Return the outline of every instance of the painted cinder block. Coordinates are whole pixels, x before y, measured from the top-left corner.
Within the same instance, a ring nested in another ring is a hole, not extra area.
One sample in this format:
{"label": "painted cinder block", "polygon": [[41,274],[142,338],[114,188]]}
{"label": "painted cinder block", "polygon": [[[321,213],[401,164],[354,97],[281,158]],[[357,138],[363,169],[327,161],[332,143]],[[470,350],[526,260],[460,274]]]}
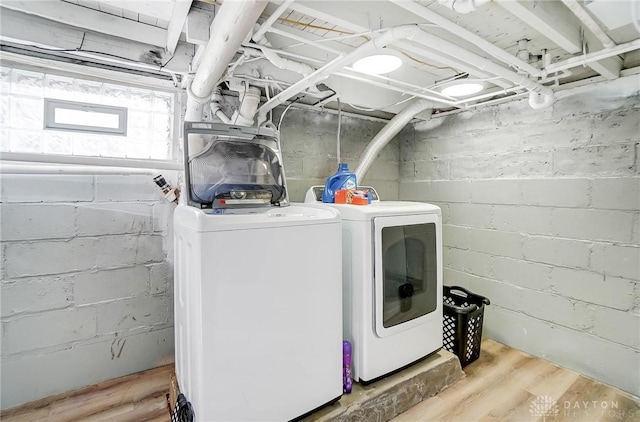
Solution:
{"label": "painted cinder block", "polygon": [[598,336],[633,348],[640,351],[640,315],[632,313],[604,307],[597,307],[595,311],[595,317],[593,331]]}
{"label": "painted cinder block", "polygon": [[101,270],[93,272],[83,272],[75,275],[73,287],[74,304],[77,306],[133,297],[147,294],[150,277],[148,268],[142,264],[132,267],[115,269],[111,270]]}
{"label": "painted cinder block", "polygon": [[401,200],[414,201],[427,202],[432,203],[441,202],[435,200],[431,198],[430,189],[430,182],[426,181],[410,182],[402,181],[399,185],[399,196]]}
{"label": "painted cinder block", "polygon": [[546,207],[524,206],[498,205],[494,205],[493,208],[491,227],[504,231],[511,231],[529,234],[547,235],[551,234],[551,227],[552,209]]}
{"label": "painted cinder block", "polygon": [[86,236],[109,235],[131,233],[148,233],[153,230],[152,223],[152,204],[124,202],[111,202],[109,203],[96,203],[79,206],[77,208],[77,231],[79,236]]}
{"label": "painted cinder block", "polygon": [[497,230],[472,228],[469,234],[470,240],[470,249],[484,253],[498,256],[502,256],[520,259],[523,257],[522,250],[522,242],[524,238],[522,234],[511,232],[506,232]]}
{"label": "painted cinder block", "polygon": [[173,324],[173,302],[164,296],[146,296],[144,297],[132,298],[96,305],[97,317],[97,330],[100,335],[118,333],[124,333],[132,330],[157,326],[169,323]]}
{"label": "painted cinder block", "polygon": [[607,176],[635,175],[635,153],[633,144],[616,144],[614,145],[591,146],[585,147],[559,149],[554,152],[554,174],[559,176],[563,175],[578,176],[580,175]]}
{"label": "painted cinder block", "polygon": [[74,205],[61,204],[23,204],[1,203],[0,208],[0,219],[2,226],[2,230],[0,234],[2,241],[66,238],[70,238],[76,235],[75,222],[76,218]]}
{"label": "painted cinder block", "polygon": [[173,268],[167,261],[162,263],[146,265],[150,272],[149,294],[153,295],[169,293],[171,295],[173,292]]}
{"label": "painted cinder block", "polygon": [[580,302],[576,303],[565,297],[556,294],[534,290],[526,291],[525,299],[522,305],[522,312],[533,317],[563,326],[580,330],[584,330],[593,327],[593,309]]}
{"label": "painted cinder block", "polygon": [[601,243],[595,243],[592,247],[590,266],[591,270],[609,275],[617,276],[635,280],[640,280],[640,247],[634,246],[624,246]]}
{"label": "painted cinder block", "polygon": [[86,202],[94,200],[94,176],[85,175],[1,175],[0,180],[1,199],[3,203],[8,202],[24,202],[28,203],[39,202]]}
{"label": "painted cinder block", "polygon": [[9,316],[22,313],[34,313],[44,311],[68,308],[72,303],[72,285],[73,277],[65,275],[61,276],[29,278],[14,280],[4,280],[2,284],[0,297],[1,303],[1,312],[3,317]]}
{"label": "painted cinder block", "polygon": [[553,174],[552,165],[552,153],[548,151],[530,152],[526,154],[518,153],[496,154],[480,154],[469,157],[462,157],[451,161],[451,179],[502,178],[539,177],[551,176]]}
{"label": "painted cinder block", "polygon": [[449,203],[450,217],[449,223],[455,225],[477,227],[483,228],[491,226],[491,223],[493,208],[494,207],[490,205],[479,204]]}
{"label": "painted cinder block", "polygon": [[470,198],[470,182],[466,181],[432,181],[430,184],[429,200],[439,202],[468,202]]}
{"label": "painted cinder block", "polygon": [[636,108],[629,108],[595,115],[593,121],[592,137],[591,142],[594,144],[599,144],[606,145],[616,143],[640,142],[640,109]]}
{"label": "painted cinder block", "polygon": [[621,278],[608,276],[599,273],[558,267],[554,267],[551,271],[551,280],[554,290],[559,294],[571,298],[616,309],[625,310],[630,310],[634,305],[634,291],[635,285],[632,281]]}
{"label": "painted cinder block", "polygon": [[19,243],[6,245],[6,266],[5,271],[9,277],[17,277],[54,274],[103,268],[114,268],[134,265],[139,263],[160,262],[165,258],[162,248],[162,235],[121,235],[119,236],[103,236],[95,238],[76,238],[66,241],[44,241],[28,243]]}
{"label": "painted cinder block", "polygon": [[587,207],[589,200],[589,179],[562,179],[554,178],[552,179],[539,179],[523,180],[521,184],[524,204],[532,205],[562,207]]}
{"label": "painted cinder block", "polygon": [[446,160],[415,160],[417,161],[400,162],[400,176],[401,180],[414,180],[418,181],[439,180],[445,180],[450,179],[450,161]]}
{"label": "painted cinder block", "polygon": [[492,256],[480,252],[450,248],[448,252],[448,260],[449,258],[448,268],[459,271],[483,277],[492,278]]}
{"label": "painted cinder block", "polygon": [[472,180],[470,188],[471,192],[471,202],[475,203],[498,204],[510,204],[515,205],[523,203],[522,194],[522,181],[515,179],[509,179],[507,180]]}
{"label": "painted cinder block", "polygon": [[595,208],[608,209],[631,210],[640,210],[640,177],[624,177],[622,178],[600,178],[592,180],[591,206]]}
{"label": "painted cinder block", "polygon": [[629,212],[606,210],[582,209],[558,208],[553,210],[551,228],[553,234],[562,237],[573,238],[587,240],[599,240],[625,242],[627,243],[631,241],[632,235],[631,226],[632,228],[634,215]]}
{"label": "painted cinder block", "polygon": [[95,337],[96,333],[96,310],[92,308],[86,308],[76,309],[70,309],[56,310],[18,318],[5,322],[4,326],[2,348],[8,354],[12,354],[54,346]]}
{"label": "painted cinder block", "polygon": [[172,363],[174,359],[174,348],[173,327],[116,338],[109,336],[102,341],[92,341],[88,343],[35,355],[22,355],[2,360],[2,408],[8,408],[33,400],[86,386],[91,384]]}
{"label": "painted cinder block", "polygon": [[580,268],[588,268],[590,250],[589,249],[590,243],[573,240],[563,239],[550,237],[528,236],[524,238],[523,247],[524,258],[529,261],[544,263],[567,267]]}
{"label": "painted cinder block", "polygon": [[550,289],[551,284],[549,275],[553,267],[548,265],[530,262],[517,259],[496,256],[493,260],[493,275],[496,280],[509,284],[536,290],[541,290],[546,291]]}
{"label": "painted cinder block", "polygon": [[162,193],[158,186],[153,182],[153,177],[149,175],[96,175],[96,200],[100,202],[119,201],[158,201],[162,200]]}
{"label": "painted cinder block", "polygon": [[452,247],[459,249],[469,249],[470,239],[469,237],[470,229],[466,227],[457,226],[448,224],[443,224],[442,228],[443,232],[442,237],[444,246]]}
{"label": "painted cinder block", "polygon": [[468,273],[450,269],[445,269],[443,283],[448,286],[460,286],[465,288],[476,294],[487,297],[492,304],[488,306],[501,306],[516,310],[521,309],[521,304],[525,290],[519,287],[491,279],[492,278],[481,277]]}

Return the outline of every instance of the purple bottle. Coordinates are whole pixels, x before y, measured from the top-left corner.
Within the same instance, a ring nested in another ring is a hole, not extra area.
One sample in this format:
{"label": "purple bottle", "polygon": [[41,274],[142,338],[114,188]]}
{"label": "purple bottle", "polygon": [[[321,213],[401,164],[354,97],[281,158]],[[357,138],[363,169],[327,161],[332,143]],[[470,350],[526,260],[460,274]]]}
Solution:
{"label": "purple bottle", "polygon": [[351,367],[351,359],[352,347],[350,341],[343,341],[343,392],[349,394],[352,390]]}

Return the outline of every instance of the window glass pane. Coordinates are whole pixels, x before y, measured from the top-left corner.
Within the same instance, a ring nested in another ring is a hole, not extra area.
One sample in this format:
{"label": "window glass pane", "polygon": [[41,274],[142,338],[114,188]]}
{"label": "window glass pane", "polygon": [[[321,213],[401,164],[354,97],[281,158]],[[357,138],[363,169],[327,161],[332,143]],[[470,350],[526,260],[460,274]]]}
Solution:
{"label": "window glass pane", "polygon": [[44,74],[17,69],[13,69],[12,74],[12,78],[11,91],[18,94],[39,96],[43,96],[43,84]]}
{"label": "window glass pane", "polygon": [[0,92],[9,92],[11,88],[11,68],[1,67],[0,68]]}
{"label": "window glass pane", "polygon": [[60,154],[71,155],[73,152],[71,135],[68,133],[53,131],[45,131],[43,135],[43,152],[49,154]]}
{"label": "window glass pane", "polygon": [[144,110],[149,110],[151,107],[152,96],[152,92],[148,90],[134,89],[132,88],[130,92],[131,97],[130,98],[130,104],[131,108],[134,108]]}
{"label": "window glass pane", "polygon": [[11,96],[10,113],[11,117],[10,121],[10,125],[15,128],[36,129],[43,129],[43,100],[29,97]]}
{"label": "window glass pane", "polygon": [[10,150],[10,133],[8,129],[0,129],[0,151],[5,152],[9,152]]}
{"label": "window glass pane", "polygon": [[388,328],[409,321],[434,311],[437,305],[436,291],[437,283],[436,236],[434,223],[416,225],[385,227],[382,230],[383,272],[383,327]]}
{"label": "window glass pane", "polygon": [[109,114],[92,111],[68,109],[62,108],[56,108],[54,114],[54,119],[55,123],[73,125],[94,126],[104,128],[117,129],[119,126],[120,116],[116,114]]}
{"label": "window glass pane", "polygon": [[75,101],[93,103],[100,103],[101,98],[102,94],[102,83],[91,81],[80,80],[76,80],[77,86],[76,90],[76,94],[73,99],[68,99]]}
{"label": "window glass pane", "polygon": [[10,141],[10,147],[11,151],[19,150],[19,151],[23,152],[40,153],[42,145],[41,138],[42,133],[38,131],[15,130],[11,130]]}
{"label": "window glass pane", "polygon": [[46,75],[45,96],[49,98],[69,99],[73,97],[74,85],[74,80],[73,78],[57,76],[58,75]]}
{"label": "window glass pane", "polygon": [[9,124],[9,105],[10,101],[8,96],[0,96],[0,126],[8,126]]}

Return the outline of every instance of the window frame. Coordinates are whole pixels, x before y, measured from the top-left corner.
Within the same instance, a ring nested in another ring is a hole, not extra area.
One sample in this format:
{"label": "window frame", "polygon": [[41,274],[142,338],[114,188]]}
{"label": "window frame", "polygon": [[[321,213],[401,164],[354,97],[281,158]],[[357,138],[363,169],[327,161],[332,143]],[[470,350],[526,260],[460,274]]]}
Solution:
{"label": "window frame", "polygon": [[[109,134],[119,136],[127,136],[128,107],[121,107],[79,102],[49,98],[44,97],[44,105],[43,130],[54,130],[101,134]],[[111,128],[96,126],[77,124],[59,123],[55,121],[55,113],[56,109],[65,109],[116,115],[118,116],[118,128]]]}

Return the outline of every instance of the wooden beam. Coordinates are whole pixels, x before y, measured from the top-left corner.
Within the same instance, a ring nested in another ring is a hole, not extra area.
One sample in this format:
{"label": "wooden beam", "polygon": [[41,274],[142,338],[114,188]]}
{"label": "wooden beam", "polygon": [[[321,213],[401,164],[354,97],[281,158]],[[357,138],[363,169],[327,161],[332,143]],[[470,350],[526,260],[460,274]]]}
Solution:
{"label": "wooden beam", "polygon": [[206,13],[198,12],[194,10],[189,13],[186,20],[185,28],[186,42],[199,45],[206,45],[210,37],[210,29],[214,16]]}
{"label": "wooden beam", "polygon": [[100,3],[102,3],[140,14],[149,16],[157,19],[170,20],[174,6],[174,0],[100,0]]}
{"label": "wooden beam", "polygon": [[163,48],[108,35],[87,31],[50,20],[0,7],[0,39],[21,44],[34,45],[48,48],[69,50],[73,52],[81,46],[83,51],[94,51],[102,53],[94,55],[104,60],[116,60],[113,56],[121,57],[119,63],[125,65],[135,62],[141,62],[150,64],[159,68],[159,64],[166,64],[165,69],[180,73],[188,71],[193,54],[193,46],[180,42],[173,56],[166,53]]}
{"label": "wooden beam", "polygon": [[192,0],[176,0],[173,9],[172,14],[167,31],[167,39],[166,48],[169,53],[173,55],[180,36],[192,3]]}
{"label": "wooden beam", "polygon": [[580,37],[580,24],[575,17],[564,5],[559,2],[540,2],[532,0],[517,1],[511,0],[495,0],[498,4],[569,53],[578,53],[582,51],[582,45]]}
{"label": "wooden beam", "polygon": [[[165,47],[167,36],[166,30],[137,22],[80,6],[64,2],[34,1],[7,1],[2,3],[2,7],[40,17],[76,27],[98,32],[139,42],[156,46]],[[29,26],[25,30],[30,30]]]}

